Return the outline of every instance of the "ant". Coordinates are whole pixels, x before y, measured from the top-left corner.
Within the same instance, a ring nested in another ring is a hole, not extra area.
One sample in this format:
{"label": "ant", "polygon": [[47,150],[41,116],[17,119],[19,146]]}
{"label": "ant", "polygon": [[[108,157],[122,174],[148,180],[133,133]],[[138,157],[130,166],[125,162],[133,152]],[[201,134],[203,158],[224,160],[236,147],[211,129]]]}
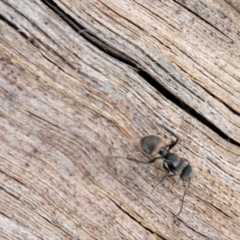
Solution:
{"label": "ant", "polygon": [[172,132],[169,129],[168,131],[177,139],[169,144],[166,144],[159,136],[153,135],[148,135],[142,138],[140,144],[141,148],[145,154],[152,156],[161,155],[154,158],[147,162],[143,162],[133,158],[125,158],[127,159],[136,162],[145,164],[149,164],[154,162],[159,159],[163,159],[163,164],[164,168],[168,170],[168,172],[155,186],[152,191],[152,194],[156,187],[168,178],[177,175],[179,175],[182,181],[188,182],[188,185],[183,195],[182,204],[179,212],[175,216],[176,219],[180,214],[183,208],[184,200],[186,194],[189,188],[192,176],[193,176],[193,170],[187,159],[181,158],[176,154],[169,151],[178,143],[179,138]]}

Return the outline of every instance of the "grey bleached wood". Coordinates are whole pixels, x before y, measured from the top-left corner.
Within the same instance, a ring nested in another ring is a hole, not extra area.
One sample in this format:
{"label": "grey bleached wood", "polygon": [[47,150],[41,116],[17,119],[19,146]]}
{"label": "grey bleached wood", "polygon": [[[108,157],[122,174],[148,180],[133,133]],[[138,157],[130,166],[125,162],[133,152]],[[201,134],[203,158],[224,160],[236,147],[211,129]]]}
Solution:
{"label": "grey bleached wood", "polygon": [[127,55],[132,59],[165,87],[219,128],[223,132],[234,140],[240,143],[240,110],[239,106],[240,86],[240,75],[239,71],[240,57],[239,53],[240,41],[239,29],[240,25],[240,14],[230,5],[222,0],[212,4],[196,1],[147,1],[143,0],[131,1],[104,1],[92,0],[87,3],[83,1],[75,1],[70,3],[66,0],[58,3],[63,9],[91,33],[112,47]]}
{"label": "grey bleached wood", "polygon": [[[73,29],[42,1],[20,1],[9,0],[0,2],[0,50],[1,54],[0,65],[0,128],[1,140],[0,163],[0,238],[5,239],[183,239],[237,239],[239,235],[240,198],[239,147],[224,139],[166,98],[139,76],[136,70],[108,55],[108,51],[102,52]],[[156,79],[162,85],[214,124],[228,136],[239,143],[239,74],[238,70],[239,56],[239,40],[235,30],[238,25],[239,13],[229,7],[223,2],[205,3],[208,9],[221,9],[228,17],[219,25],[220,17],[216,14],[207,22],[208,15],[195,7],[194,1],[182,3],[167,1],[106,1],[56,1],[57,6],[70,15],[89,32],[130,59]],[[146,134],[159,134],[169,142],[172,137],[165,128],[172,129],[181,139],[175,150],[178,154],[188,159],[193,167],[195,174],[181,214],[177,221],[173,223],[173,216],[179,209],[184,187],[177,177],[168,180],[151,194],[152,188],[165,173],[161,161],[148,165],[142,165],[122,159],[113,159],[108,156],[130,156],[146,160],[139,150],[139,139]],[[232,19],[226,28],[225,20]]]}

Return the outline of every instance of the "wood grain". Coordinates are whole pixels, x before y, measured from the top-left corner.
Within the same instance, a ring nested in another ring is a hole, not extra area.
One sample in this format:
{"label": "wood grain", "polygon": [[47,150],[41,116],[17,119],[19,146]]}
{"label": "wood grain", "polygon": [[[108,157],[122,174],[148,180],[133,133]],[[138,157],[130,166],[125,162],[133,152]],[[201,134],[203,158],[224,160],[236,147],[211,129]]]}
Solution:
{"label": "wood grain", "polygon": [[[239,65],[240,61],[240,13],[235,1],[160,1],[122,0],[54,1],[2,0],[0,4],[0,68],[0,128],[1,140],[0,163],[0,239],[170,239],[238,239],[240,219],[240,79]],[[125,157],[129,156],[147,161],[147,157],[142,154],[139,148],[139,141],[145,134],[158,134],[168,142],[175,138],[167,130],[172,131],[180,137],[180,142],[174,149],[178,155],[189,160],[194,170],[194,176],[181,214],[175,222],[172,217],[179,211],[185,186],[177,177],[167,180],[151,194],[153,187],[165,173],[161,161],[146,165],[128,161]],[[124,158],[112,158],[119,155]]]}

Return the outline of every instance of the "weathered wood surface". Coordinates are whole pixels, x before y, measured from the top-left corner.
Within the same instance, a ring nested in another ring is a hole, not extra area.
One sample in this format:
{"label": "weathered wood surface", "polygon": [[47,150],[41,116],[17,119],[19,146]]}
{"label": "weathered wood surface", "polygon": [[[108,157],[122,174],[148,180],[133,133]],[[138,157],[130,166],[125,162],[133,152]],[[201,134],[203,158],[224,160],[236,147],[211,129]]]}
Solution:
{"label": "weathered wood surface", "polygon": [[[0,66],[0,118],[1,147],[0,156],[0,239],[7,239],[201,239],[238,239],[240,235],[240,90],[240,11],[237,1],[158,1],[132,0],[118,1],[112,0],[58,1],[1,0],[0,5]],[[176,146],[175,151],[189,160],[195,173],[182,213],[177,221],[173,222],[173,215],[179,211],[184,187],[178,177],[169,179],[151,195],[152,188],[165,173],[160,162],[149,165],[142,165],[122,159],[114,159],[107,156],[131,156],[144,159],[138,148],[140,137],[150,133],[165,136],[168,142],[172,137],[165,129],[170,129],[180,137],[180,144]],[[145,81],[151,77],[150,83]]]}

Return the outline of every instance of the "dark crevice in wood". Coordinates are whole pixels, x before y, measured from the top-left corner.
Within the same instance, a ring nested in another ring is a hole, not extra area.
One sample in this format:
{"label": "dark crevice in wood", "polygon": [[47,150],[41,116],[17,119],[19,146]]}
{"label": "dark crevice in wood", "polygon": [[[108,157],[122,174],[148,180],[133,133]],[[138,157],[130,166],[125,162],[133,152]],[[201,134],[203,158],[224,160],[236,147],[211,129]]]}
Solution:
{"label": "dark crevice in wood", "polygon": [[[8,191],[9,190],[2,187],[0,187],[0,190],[3,190],[6,194],[10,195],[8,197],[8,199],[12,200],[10,197],[10,196],[15,199],[19,201],[21,201],[19,197],[13,194],[12,192]],[[12,179],[17,180],[15,178]]]}
{"label": "dark crevice in wood", "polygon": [[232,8],[239,13],[240,13],[240,7],[239,9],[235,7],[237,6],[237,2],[236,0],[236,4],[234,4],[230,1],[228,0],[223,1],[226,2],[230,7],[231,5],[231,9]]}
{"label": "dark crevice in wood", "polygon": [[217,101],[221,103],[233,113],[237,116],[240,116],[240,113],[236,111],[233,107],[230,106],[225,102],[218,96],[212,93],[205,87],[201,86],[209,95],[217,100]]}
{"label": "dark crevice in wood", "polygon": [[[240,113],[235,110],[234,108],[229,105],[219,97],[215,94],[211,93],[207,88],[202,85],[199,84],[195,82],[195,83],[210,95],[214,98],[218,100],[220,102],[233,113],[238,116],[240,116]],[[181,51],[181,53],[185,55],[190,59],[196,64],[198,64],[195,60],[195,59],[190,56],[190,55],[178,48],[179,51]],[[197,70],[206,77],[209,77],[200,69]],[[226,88],[222,88],[229,94],[232,94]],[[185,71],[181,66],[177,65],[184,73]],[[204,68],[204,69],[207,73],[211,74],[213,74],[209,72],[208,69]],[[218,77],[216,75],[212,75],[216,78]],[[217,83],[216,84],[221,87],[222,86]],[[190,76],[193,78],[194,78],[194,76]],[[163,43],[162,45],[164,45],[166,47]]]}
{"label": "dark crevice in wood", "polygon": [[61,128],[60,127],[53,123],[52,123],[49,121],[31,112],[27,110],[25,111],[27,112],[32,116],[37,118],[44,122],[46,122],[46,123],[51,125],[57,128]]}
{"label": "dark crevice in wood", "polygon": [[194,109],[190,106],[185,103],[174,95],[160,84],[153,78],[147,73],[144,71],[140,71],[139,74],[142,77],[151,85],[155,88],[165,97],[170,100],[177,105],[177,106],[185,111],[193,117],[195,118],[203,124],[207,126],[213,131],[223,138],[227,140],[231,143],[237,146],[240,146],[240,143],[232,139],[223,132],[212,123],[204,117]]}
{"label": "dark crevice in wood", "polygon": [[161,235],[160,235],[151,229],[145,226],[137,219],[128,212],[121,207],[121,205],[120,205],[114,200],[108,196],[106,196],[117,208],[124,212],[124,214],[128,215],[133,221],[138,223],[139,224],[145,229],[152,234],[157,236],[163,240],[167,240],[166,238]]}
{"label": "dark crevice in wood", "polygon": [[[105,53],[130,66],[134,68],[138,69],[138,74],[144,79],[153,87],[158,90],[161,94],[196,119],[216,133],[221,137],[226,140],[235,145],[240,147],[240,143],[231,138],[203,116],[190,106],[178,98],[168,90],[156,81],[150,74],[143,70],[139,69],[139,67],[134,60],[133,60],[119,51],[109,46],[101,40],[90,33],[70,16],[63,11],[54,1],[50,0],[41,0],[45,4],[65,21],[76,31],[84,38],[90,42],[96,47]],[[197,15],[190,10],[193,14]],[[171,76],[173,79],[175,77]],[[201,20],[205,21],[204,19]]]}
{"label": "dark crevice in wood", "polygon": [[227,218],[224,219],[228,221],[233,218],[230,216],[221,209],[218,207],[209,202],[207,203],[209,204],[218,211],[225,215]]}
{"label": "dark crevice in wood", "polygon": [[131,24],[137,28],[142,31],[145,31],[144,28],[143,28],[130,19],[123,15],[120,15],[119,12],[115,11],[114,9],[109,7],[108,5],[101,1],[100,1],[103,6],[104,6],[108,9],[113,12],[121,18],[127,21]]}
{"label": "dark crevice in wood", "polygon": [[210,22],[203,18],[202,17],[202,16],[195,12],[191,9],[186,6],[187,5],[181,4],[179,1],[175,0],[174,1],[174,2],[180,5],[180,6],[188,11],[197,17],[202,21],[209,25],[214,29],[220,33],[225,37],[228,39],[230,44],[234,44],[234,41],[228,36],[214,25]]}
{"label": "dark crevice in wood", "polygon": [[205,238],[203,239],[210,240],[210,238],[205,235],[201,233],[195,229],[191,227],[185,223],[184,224],[181,220],[182,223],[194,232],[198,234],[203,237]]}
{"label": "dark crevice in wood", "polygon": [[[15,30],[25,39],[30,43],[34,45],[35,42],[33,38],[30,37],[19,28],[18,27],[18,26],[3,16],[0,15],[0,19],[7,23],[7,24]],[[46,35],[46,37],[50,38],[49,36],[45,34],[45,32],[38,28],[37,25],[32,22],[24,15],[16,9],[14,8],[10,5],[5,2],[3,2],[15,11],[21,16],[26,19],[33,24],[35,28],[36,28],[44,34]],[[11,20],[13,20],[12,18]]]}
{"label": "dark crevice in wood", "polygon": [[59,7],[57,5],[54,1],[50,0],[43,0],[41,1],[45,4],[61,18],[66,22],[78,33],[85,39],[95,46],[100,50],[112,57],[117,58],[118,60],[123,62],[135,68],[137,68],[135,63],[133,59],[130,59],[130,57],[112,47],[108,45],[102,40],[93,35],[93,34],[82,26],[69,15],[66,13]]}
{"label": "dark crevice in wood", "polygon": [[1,20],[14,29],[18,32],[19,32],[20,35],[25,39],[29,39],[27,35],[22,32],[17,26],[7,19],[2,15],[0,15],[0,20]]}
{"label": "dark crevice in wood", "polygon": [[[161,17],[161,15],[159,13],[152,10],[151,11],[151,7],[147,7],[139,1],[138,0],[134,0],[134,3],[142,7],[145,11],[149,12],[150,15],[155,17],[159,19],[161,19],[161,21],[167,21],[167,24],[170,26],[169,31],[171,31],[170,29],[172,28],[179,32],[179,30],[174,24],[173,25],[171,21],[172,20],[168,21],[163,17]],[[153,37],[155,36],[150,35]],[[163,45],[165,46],[164,43]]]}
{"label": "dark crevice in wood", "polygon": [[[50,51],[65,62],[68,65],[73,69],[75,69],[73,65],[72,65],[67,61],[57,52],[52,49],[38,39],[32,38],[28,36],[20,29],[14,24],[3,16],[1,14],[0,16],[0,20],[1,20],[6,23],[15,30],[25,39],[30,43],[36,47],[42,55],[45,58],[50,62],[60,69],[64,72],[64,69],[63,69],[53,61],[45,55],[42,53],[41,48],[39,44],[40,43],[47,49]],[[46,35],[48,38],[50,37]],[[35,27],[37,27],[36,24]],[[40,31],[42,30],[40,29],[39,29]]]}

